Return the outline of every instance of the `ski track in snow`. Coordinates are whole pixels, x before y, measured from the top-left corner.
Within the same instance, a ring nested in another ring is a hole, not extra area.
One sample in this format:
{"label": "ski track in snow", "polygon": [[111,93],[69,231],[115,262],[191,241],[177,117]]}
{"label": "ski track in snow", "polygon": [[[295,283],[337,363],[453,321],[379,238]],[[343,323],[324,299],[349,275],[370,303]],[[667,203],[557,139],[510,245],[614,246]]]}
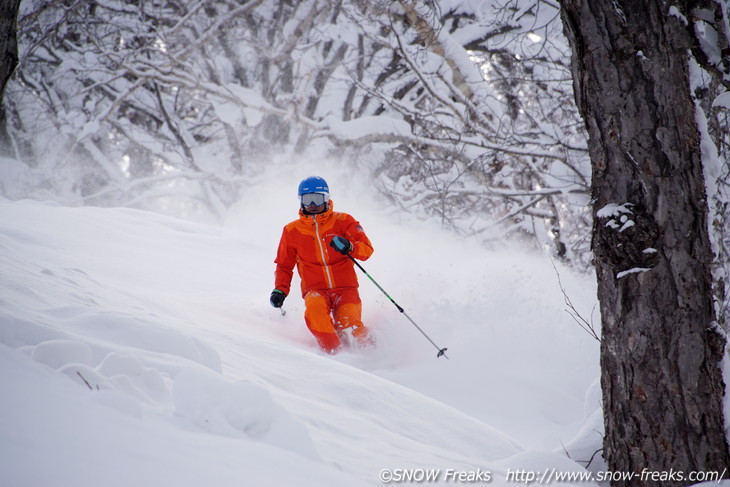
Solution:
{"label": "ski track in snow", "polygon": [[[346,351],[332,358],[318,351],[302,320],[303,302],[295,290],[285,301],[286,317],[268,305],[275,249],[281,227],[295,216],[297,202],[266,197],[266,185],[248,203],[262,199],[269,212],[253,211],[246,201],[233,210],[224,226],[204,225],[131,209],[66,208],[46,203],[0,200],[0,380],[0,449],[2,486],[67,485],[217,485],[380,485],[379,472],[384,469],[428,469],[493,472],[492,485],[506,485],[510,469],[583,471],[580,461],[589,459],[600,446],[600,393],[594,379],[598,376],[598,344],[568,316],[552,264],[542,257],[513,251],[486,251],[473,243],[448,236],[429,223],[402,222],[396,214],[380,215],[361,193],[338,199],[336,208],[356,215],[373,241],[377,253],[363,265],[440,347],[448,346],[450,359],[436,358],[436,350],[363,275],[360,279],[365,321],[378,338],[376,349]],[[594,282],[561,267],[561,280],[580,310],[590,316],[595,301]],[[590,469],[602,468],[598,459]]]}

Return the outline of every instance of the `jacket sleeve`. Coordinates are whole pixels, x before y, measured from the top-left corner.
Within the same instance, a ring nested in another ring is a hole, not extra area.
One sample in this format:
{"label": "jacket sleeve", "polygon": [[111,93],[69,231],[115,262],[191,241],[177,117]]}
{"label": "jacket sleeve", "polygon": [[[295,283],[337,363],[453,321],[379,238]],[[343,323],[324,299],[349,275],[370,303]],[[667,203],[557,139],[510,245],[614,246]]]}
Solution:
{"label": "jacket sleeve", "polygon": [[296,265],[297,257],[296,249],[290,244],[287,229],[285,228],[282,233],[277,252],[277,255],[274,261],[276,263],[274,288],[284,292],[287,296],[289,295],[294,266]]}
{"label": "jacket sleeve", "polygon": [[349,254],[356,259],[364,261],[368,259],[373,254],[374,250],[372,244],[363,229],[359,222],[350,217],[352,221],[348,224],[345,236],[353,245],[353,249]]}

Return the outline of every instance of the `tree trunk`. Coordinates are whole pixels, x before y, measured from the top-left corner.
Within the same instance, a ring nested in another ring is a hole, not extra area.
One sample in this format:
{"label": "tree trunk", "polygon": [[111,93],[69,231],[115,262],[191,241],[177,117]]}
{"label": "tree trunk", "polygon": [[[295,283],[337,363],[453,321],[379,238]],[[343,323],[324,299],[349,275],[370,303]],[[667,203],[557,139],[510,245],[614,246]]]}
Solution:
{"label": "tree trunk", "polygon": [[602,321],[601,366],[605,428],[604,455],[612,472],[636,472],[633,478],[612,485],[690,485],[690,472],[721,472],[730,466],[727,441],[724,433],[722,406],[724,386],[720,365],[726,341],[715,320],[710,265],[712,258],[708,234],[707,205],[695,108],[689,89],[688,54],[690,40],[682,18],[670,13],[671,3],[653,0],[561,0],[563,23],[573,51],[572,67],[576,100],[587,127],[592,165],[593,247]]}
{"label": "tree trunk", "polygon": [[6,125],[7,119],[3,102],[3,97],[6,84],[12,75],[18,62],[17,39],[17,18],[20,0],[0,0],[0,155],[7,155],[10,146],[9,142],[9,138]]}

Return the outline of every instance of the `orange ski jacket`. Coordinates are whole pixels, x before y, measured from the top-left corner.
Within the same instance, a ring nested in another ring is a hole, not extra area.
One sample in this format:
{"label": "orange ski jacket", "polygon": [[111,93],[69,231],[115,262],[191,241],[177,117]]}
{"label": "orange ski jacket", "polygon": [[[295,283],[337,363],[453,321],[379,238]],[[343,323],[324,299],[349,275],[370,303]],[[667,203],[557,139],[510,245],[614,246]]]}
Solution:
{"label": "orange ski jacket", "polygon": [[302,297],[312,290],[322,290],[340,288],[358,288],[358,282],[353,263],[347,256],[341,254],[330,246],[333,237],[340,235],[348,239],[354,247],[349,255],[359,260],[366,260],[373,254],[373,248],[360,223],[349,214],[333,211],[333,204],[331,199],[328,210],[321,214],[307,215],[300,210],[300,218],[284,226],[276,257],[275,288],[289,295],[294,266],[296,266],[301,280]]}

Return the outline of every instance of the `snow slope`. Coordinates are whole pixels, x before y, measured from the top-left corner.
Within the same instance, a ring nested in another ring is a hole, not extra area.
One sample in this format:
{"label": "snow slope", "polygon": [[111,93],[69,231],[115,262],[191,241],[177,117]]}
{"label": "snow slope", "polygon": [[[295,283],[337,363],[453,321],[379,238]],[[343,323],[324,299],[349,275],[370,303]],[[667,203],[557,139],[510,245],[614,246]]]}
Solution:
{"label": "snow slope", "polygon": [[[545,257],[513,251],[486,251],[475,243],[444,234],[433,221],[413,221],[364,188],[343,190],[352,176],[327,172],[336,209],[352,213],[362,222],[377,251],[364,266],[439,346],[448,346],[449,360],[436,357],[436,350],[365,277],[360,278],[365,320],[379,340],[377,349],[347,351],[333,358],[319,352],[302,322],[302,300],[295,292],[285,301],[285,317],[267,303],[273,276],[273,256],[282,226],[295,217],[297,204],[293,189],[305,173],[263,175],[222,226],[199,224],[132,209],[65,208],[48,203],[0,200],[0,465],[0,484],[10,486],[282,486],[378,485],[405,472],[435,472],[441,484],[455,484],[447,469],[466,473],[461,482],[481,482],[488,471],[492,485],[515,483],[515,469],[578,471],[600,446],[598,344],[568,316],[554,267]],[[581,313],[590,318],[596,297],[593,281],[558,266],[562,283]],[[589,468],[602,468],[599,458]]]}

